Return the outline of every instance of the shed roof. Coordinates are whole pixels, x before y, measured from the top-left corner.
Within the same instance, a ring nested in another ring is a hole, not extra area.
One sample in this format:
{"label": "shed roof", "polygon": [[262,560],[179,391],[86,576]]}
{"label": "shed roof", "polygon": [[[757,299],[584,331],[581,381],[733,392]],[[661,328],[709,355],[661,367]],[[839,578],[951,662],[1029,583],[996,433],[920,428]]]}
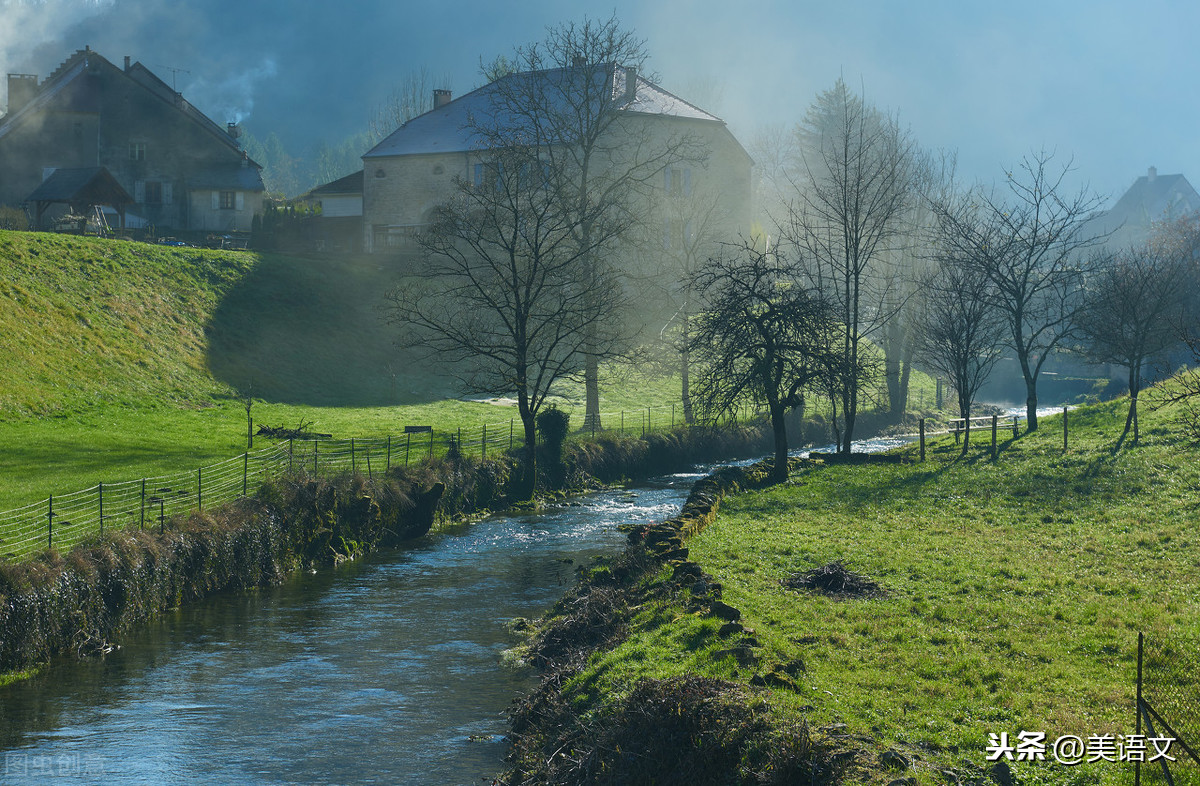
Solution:
{"label": "shed roof", "polygon": [[135,202],[134,200],[105,167],[91,167],[87,168],[58,168],[35,189],[28,199],[32,202],[55,202],[106,205],[117,207]]}

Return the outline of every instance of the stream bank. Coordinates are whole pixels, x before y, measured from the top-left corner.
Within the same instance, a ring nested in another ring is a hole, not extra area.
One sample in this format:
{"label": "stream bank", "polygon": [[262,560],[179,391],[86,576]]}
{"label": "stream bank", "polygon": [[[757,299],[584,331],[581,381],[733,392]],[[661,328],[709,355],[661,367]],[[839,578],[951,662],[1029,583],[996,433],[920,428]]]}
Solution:
{"label": "stream bank", "polygon": [[[515,460],[507,457],[490,461],[462,459],[393,469],[383,477],[312,478],[298,474],[263,486],[253,498],[169,522],[163,531],[115,531],[90,539],[65,556],[52,549],[25,563],[0,563],[0,672],[29,669],[59,654],[96,655],[112,651],[119,638],[157,614],[215,594],[277,584],[296,571],[337,564],[381,548],[397,545],[428,531],[435,518],[449,519],[507,505],[507,483]],[[649,434],[642,438],[603,436],[595,442],[569,443],[560,473],[544,479],[551,493],[657,474],[718,457],[751,454],[763,448],[764,430],[755,426],[718,429],[690,428]]]}

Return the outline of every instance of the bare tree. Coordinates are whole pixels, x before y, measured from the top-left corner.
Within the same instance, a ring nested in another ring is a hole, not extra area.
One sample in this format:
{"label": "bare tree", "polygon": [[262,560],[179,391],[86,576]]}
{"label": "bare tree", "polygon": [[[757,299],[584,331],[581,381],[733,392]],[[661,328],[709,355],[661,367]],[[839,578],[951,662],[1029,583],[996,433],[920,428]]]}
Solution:
{"label": "bare tree", "polygon": [[1187,285],[1191,260],[1196,249],[1194,235],[1183,242],[1184,237],[1160,234],[1144,246],[1104,255],[1087,281],[1084,302],[1077,321],[1077,334],[1083,353],[1096,362],[1117,364],[1125,368],[1128,376],[1130,402],[1124,429],[1117,443],[1119,448],[1132,428],[1132,444],[1139,442],[1138,401],[1146,366],[1179,341],[1177,330],[1190,293]]}
{"label": "bare tree", "polygon": [[828,372],[835,357],[827,343],[827,325],[836,320],[836,310],[819,291],[805,287],[802,266],[746,245],[734,255],[711,259],[696,273],[694,285],[700,304],[691,346],[701,369],[696,395],[707,418],[735,411],[738,402],[748,398],[767,407],[774,435],[773,482],[785,481],[788,473],[788,439],[785,414],[790,410],[803,405],[805,389]]}
{"label": "bare tree", "polygon": [[967,423],[961,452],[966,456],[970,440],[969,422],[975,397],[1000,357],[1005,326],[998,311],[992,306],[991,281],[979,268],[960,258],[951,255],[939,258],[937,268],[924,277],[921,286],[923,294],[915,311],[915,336],[918,354],[925,365],[945,375],[956,393],[959,414]]}
{"label": "bare tree", "polygon": [[724,228],[720,220],[720,200],[718,194],[707,188],[693,189],[689,181],[676,190],[669,189],[654,219],[645,224],[643,238],[639,245],[639,254],[644,260],[639,267],[649,272],[637,280],[645,292],[653,292],[653,300],[665,307],[660,313],[659,341],[671,355],[673,368],[680,374],[680,390],[685,423],[692,423],[695,419],[691,388],[691,346],[696,305],[694,287],[695,276],[708,259],[720,253],[723,243],[733,239],[722,234]]}
{"label": "bare tree", "polygon": [[929,277],[935,256],[929,247],[936,242],[936,217],[930,203],[953,193],[956,161],[954,154],[914,151],[910,197],[904,212],[902,236],[882,256],[878,275],[886,280],[882,310],[884,321],[875,340],[882,352],[889,413],[896,419],[907,411],[909,383],[919,339],[917,322],[923,307],[924,283]]}
{"label": "bare tree", "polygon": [[613,318],[619,287],[603,269],[582,267],[586,250],[576,242],[573,212],[564,210],[556,194],[544,185],[556,176],[553,163],[541,157],[541,147],[494,148],[479,182],[459,181],[456,198],[439,208],[432,228],[417,238],[424,251],[423,261],[391,295],[391,320],[402,327],[402,342],[437,353],[439,359],[457,363],[459,376],[469,390],[479,392],[515,391],[524,433],[525,461],[520,493],[531,496],[535,487],[536,418],[555,382],[581,373],[587,354],[607,351],[623,339]]}
{"label": "bare tree", "polygon": [[811,281],[839,304],[842,326],[842,361],[838,395],[845,427],[839,438],[839,452],[849,453],[855,427],[867,344],[863,343],[887,321],[893,279],[878,274],[884,255],[900,241],[905,211],[910,203],[913,143],[894,118],[883,114],[855,94],[839,79],[832,89],[819,95],[799,128],[803,164],[802,179],[789,218],[788,234],[809,261]]}
{"label": "bare tree", "polygon": [[[490,85],[493,104],[490,119],[477,118],[476,129],[487,148],[503,148],[516,145],[537,147],[551,174],[546,184],[569,222],[584,274],[602,278],[602,260],[615,256],[622,241],[642,219],[638,209],[672,163],[701,160],[707,152],[693,135],[668,132],[625,110],[626,100],[644,69],[648,57],[644,40],[622,27],[615,16],[603,21],[589,20],[549,28],[543,41],[523,46],[484,71],[508,74]],[[599,362],[614,348],[598,341],[594,351],[586,352],[585,385],[586,404],[585,427],[599,424]]]}
{"label": "bare tree", "polygon": [[1067,193],[1065,179],[1071,170],[1069,161],[1059,169],[1052,166],[1053,155],[1044,151],[1025,157],[1018,169],[1007,173],[1008,194],[978,191],[973,202],[964,208],[961,203],[943,202],[934,207],[945,231],[940,234],[950,253],[977,266],[992,282],[994,303],[1007,321],[1007,341],[1020,366],[1027,390],[1027,419],[1029,431],[1037,430],[1037,378],[1047,358],[1071,336],[1079,310],[1088,250],[1104,241],[1088,231],[1086,219],[1103,201],[1085,187],[1073,194]]}
{"label": "bare tree", "polygon": [[372,110],[368,126],[371,137],[376,140],[386,137],[409,120],[433,109],[434,89],[450,90],[451,80],[449,72],[435,78],[427,68],[423,67],[418,70],[411,72],[401,79],[385,99]]}

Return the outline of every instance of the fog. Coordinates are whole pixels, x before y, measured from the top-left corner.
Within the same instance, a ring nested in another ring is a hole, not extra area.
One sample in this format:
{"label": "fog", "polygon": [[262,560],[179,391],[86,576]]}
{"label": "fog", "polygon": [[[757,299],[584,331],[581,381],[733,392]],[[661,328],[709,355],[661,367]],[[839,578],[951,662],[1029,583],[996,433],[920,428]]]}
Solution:
{"label": "fog", "polygon": [[[1104,195],[1118,196],[1152,164],[1163,174],[1182,173],[1200,183],[1200,151],[1191,141],[1195,113],[1185,87],[1200,59],[1189,38],[1200,20],[1200,8],[1171,3],[1021,2],[988,5],[947,2],[730,3],[728,2],[616,2],[613,7],[622,22],[643,36],[662,84],[722,116],[745,143],[762,124],[794,124],[815,95],[842,76],[875,104],[896,113],[925,147],[956,150],[963,179],[992,181],[1032,150],[1045,148],[1074,161],[1078,180]],[[421,68],[450,75],[456,96],[480,84],[479,63],[543,36],[545,26],[580,18],[597,7],[577,2],[484,3],[472,0],[449,7],[371,0],[342,4],[304,0],[266,0],[238,5],[211,0],[0,0],[0,56],[5,72],[36,73],[44,77],[72,52],[87,44],[115,64],[127,55],[149,67],[217,122],[242,121],[259,139],[273,132],[298,156],[321,140],[333,144],[365,128],[370,112],[405,75]]]}

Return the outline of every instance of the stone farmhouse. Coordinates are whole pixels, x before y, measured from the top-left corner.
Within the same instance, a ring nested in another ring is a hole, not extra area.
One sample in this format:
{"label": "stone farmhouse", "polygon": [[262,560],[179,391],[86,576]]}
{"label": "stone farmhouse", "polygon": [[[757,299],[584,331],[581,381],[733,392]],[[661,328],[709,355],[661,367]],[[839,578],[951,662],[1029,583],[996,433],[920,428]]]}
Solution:
{"label": "stone farmhouse", "polygon": [[[489,166],[488,145],[475,129],[480,116],[494,121],[497,91],[504,90],[504,79],[560,79],[564,68],[545,71],[511,74],[454,100],[448,90],[434,90],[434,108],[406,123],[363,155],[362,203],[363,251],[380,253],[407,248],[413,234],[429,224],[436,206],[452,197],[459,182],[481,184]],[[722,120],[670,93],[632,69],[611,64],[591,65],[576,64],[572,67],[592,69],[605,83],[622,121],[611,126],[618,129],[636,128],[642,139],[690,137],[705,154],[686,163],[668,164],[655,176],[655,189],[661,198],[710,193],[719,205],[711,212],[732,233],[749,230],[752,160]],[[658,214],[652,220],[663,222],[663,243],[678,242],[690,226],[670,227],[671,219]],[[642,214],[658,210],[662,205],[648,205]]]}
{"label": "stone farmhouse", "polygon": [[262,210],[264,190],[260,167],[238,147],[236,125],[218,126],[144,66],[126,57],[121,69],[89,48],[75,52],[43,81],[35,75],[8,74],[8,110],[0,121],[0,205],[24,208],[38,229],[62,213],[106,205],[125,227],[153,226],[158,230],[222,233],[250,231],[255,213]]}

